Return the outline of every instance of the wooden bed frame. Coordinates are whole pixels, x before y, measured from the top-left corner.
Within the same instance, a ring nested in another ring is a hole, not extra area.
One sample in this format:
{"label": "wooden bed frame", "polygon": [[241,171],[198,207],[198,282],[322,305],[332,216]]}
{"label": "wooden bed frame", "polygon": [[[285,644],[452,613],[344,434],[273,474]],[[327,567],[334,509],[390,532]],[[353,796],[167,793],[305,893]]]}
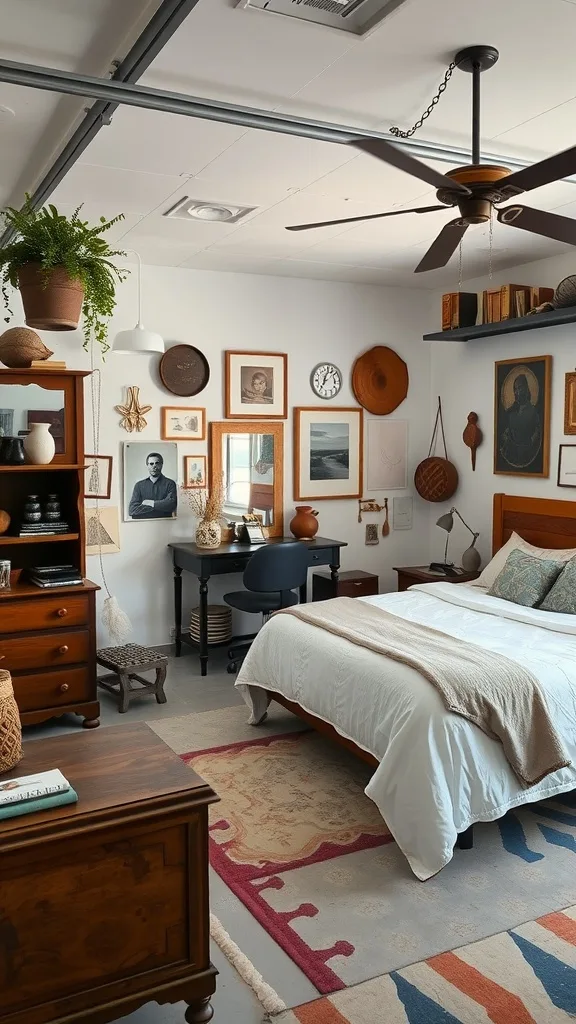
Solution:
{"label": "wooden bed frame", "polygon": [[[513,532],[535,546],[547,548],[576,548],[576,501],[515,496],[497,493],[493,496],[493,540],[492,549],[494,554],[507,542]],[[338,733],[334,727],[306,711],[298,704],[289,700],[277,692],[269,690],[267,696],[296,715],[323,735],[339,744],[357,757],[375,768],[379,765],[378,759]],[[473,826],[458,836],[457,844],[460,849],[470,849],[473,845]]]}

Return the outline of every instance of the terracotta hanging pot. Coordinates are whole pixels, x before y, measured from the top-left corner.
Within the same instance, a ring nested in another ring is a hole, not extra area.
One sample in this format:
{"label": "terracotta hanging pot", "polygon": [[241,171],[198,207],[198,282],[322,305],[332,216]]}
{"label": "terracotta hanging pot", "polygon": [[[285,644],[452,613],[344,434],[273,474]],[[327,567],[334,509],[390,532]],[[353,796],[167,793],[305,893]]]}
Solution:
{"label": "terracotta hanging pot", "polygon": [[21,267],[18,273],[18,281],[25,313],[25,321],[31,328],[53,331],[75,330],[79,324],[84,296],[84,288],[79,280],[70,278],[64,267],[56,267],[46,275],[42,272],[40,263],[29,263]]}
{"label": "terracotta hanging pot", "polygon": [[318,513],[309,505],[296,506],[296,514],[290,522],[290,529],[294,537],[299,540],[312,540],[318,531],[319,525],[317,518]]}

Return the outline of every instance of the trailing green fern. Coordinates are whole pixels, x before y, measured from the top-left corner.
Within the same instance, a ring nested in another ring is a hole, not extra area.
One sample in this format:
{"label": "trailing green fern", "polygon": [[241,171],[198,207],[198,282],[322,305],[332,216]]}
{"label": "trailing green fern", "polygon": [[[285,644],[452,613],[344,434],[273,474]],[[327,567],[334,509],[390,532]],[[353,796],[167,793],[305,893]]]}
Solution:
{"label": "trailing green fern", "polygon": [[117,268],[111,261],[114,257],[126,255],[122,250],[112,250],[101,235],[125,217],[121,214],[108,221],[103,216],[94,228],[80,218],[81,205],[74,212],[71,218],[61,215],[53,204],[35,211],[27,194],[25,205],[19,210],[9,206],[2,214],[6,224],[16,232],[18,238],[0,249],[0,285],[6,310],[11,315],[4,319],[9,323],[12,313],[7,285],[18,288],[18,270],[27,263],[39,263],[48,283],[50,273],[55,267],[63,266],[70,277],[81,282],[84,289],[83,314],[84,347],[86,350],[92,337],[101,345],[103,355],[109,348],[107,337],[107,325],[116,305],[115,291],[116,283],[125,280],[129,271]]}

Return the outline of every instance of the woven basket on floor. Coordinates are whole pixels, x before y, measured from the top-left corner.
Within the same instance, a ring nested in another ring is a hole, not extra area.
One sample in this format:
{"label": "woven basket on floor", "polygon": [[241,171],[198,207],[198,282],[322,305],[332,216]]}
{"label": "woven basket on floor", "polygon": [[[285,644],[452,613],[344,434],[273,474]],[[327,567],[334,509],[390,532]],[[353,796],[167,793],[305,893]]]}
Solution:
{"label": "woven basket on floor", "polygon": [[18,709],[14,695],[10,672],[0,669],[0,774],[10,770],[16,766],[22,758],[22,742],[20,721]]}

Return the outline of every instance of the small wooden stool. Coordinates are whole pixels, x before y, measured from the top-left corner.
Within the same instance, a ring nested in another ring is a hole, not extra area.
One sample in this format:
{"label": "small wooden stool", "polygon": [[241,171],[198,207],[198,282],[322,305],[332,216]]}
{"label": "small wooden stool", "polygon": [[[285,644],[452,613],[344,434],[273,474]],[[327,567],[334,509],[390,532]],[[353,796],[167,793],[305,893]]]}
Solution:
{"label": "small wooden stool", "polygon": [[[98,650],[96,656],[97,664],[112,670],[110,674],[97,678],[98,685],[119,698],[119,713],[127,712],[131,698],[154,694],[158,704],[165,704],[167,700],[164,690],[168,659],[157,651],[137,644],[127,644]],[[135,672],[136,667],[142,672],[156,669],[155,681],[151,682]],[[132,681],[137,681],[138,685],[132,685]]]}

